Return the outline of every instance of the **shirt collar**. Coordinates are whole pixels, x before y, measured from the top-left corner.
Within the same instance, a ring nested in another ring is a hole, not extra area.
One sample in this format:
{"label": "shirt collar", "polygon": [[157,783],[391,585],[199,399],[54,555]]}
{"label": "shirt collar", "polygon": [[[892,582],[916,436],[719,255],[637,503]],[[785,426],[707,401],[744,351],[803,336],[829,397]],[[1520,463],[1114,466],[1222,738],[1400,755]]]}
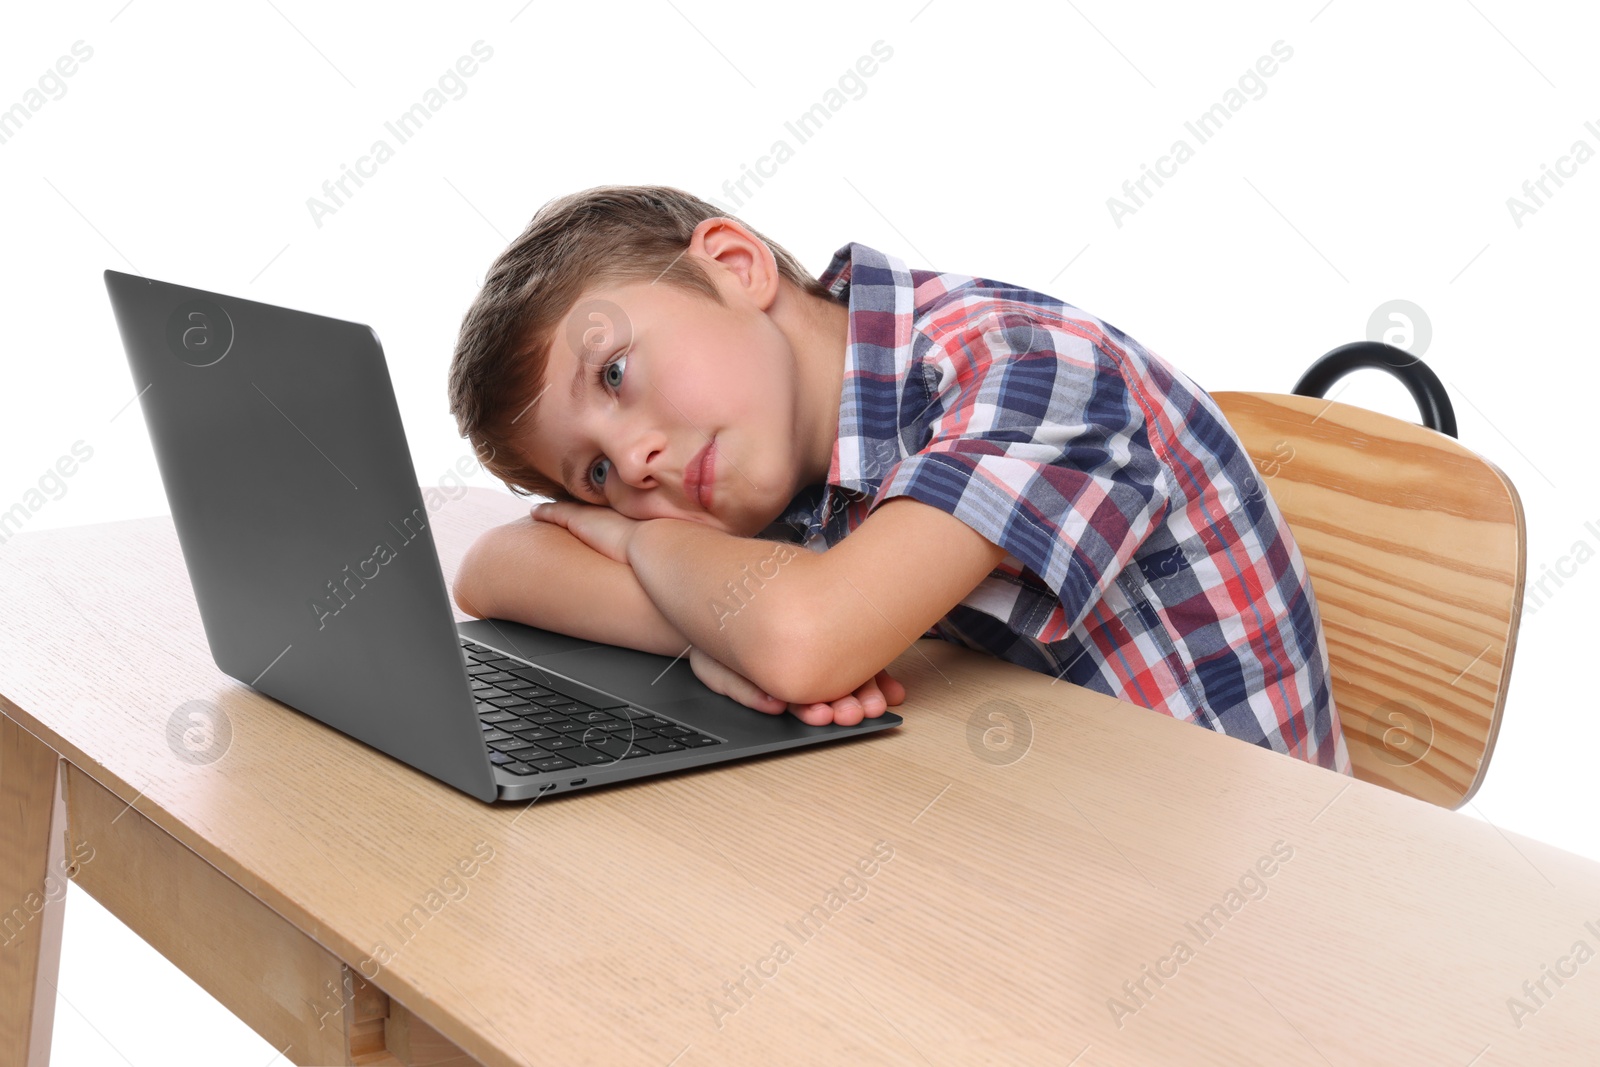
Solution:
{"label": "shirt collar", "polygon": [[841,516],[849,500],[835,501],[844,492],[853,501],[872,496],[899,457],[897,404],[866,404],[868,390],[875,387],[898,393],[897,382],[910,363],[915,285],[904,261],[858,242],[849,242],[838,249],[819,279],[833,297],[847,301],[849,327],[836,435],[826,485],[804,487],[778,522],[791,526],[804,538],[822,525],[822,515],[832,521]]}
{"label": "shirt collar", "polygon": [[829,266],[820,279],[834,295],[848,299],[849,329],[840,404],[838,430],[828,476],[828,486],[873,493],[898,457],[898,448],[873,445],[886,441],[893,447],[899,433],[896,405],[866,405],[868,383],[881,384],[898,393],[897,383],[909,364],[912,342],[914,287],[910,269],[901,259],[853,241],[836,251]]}

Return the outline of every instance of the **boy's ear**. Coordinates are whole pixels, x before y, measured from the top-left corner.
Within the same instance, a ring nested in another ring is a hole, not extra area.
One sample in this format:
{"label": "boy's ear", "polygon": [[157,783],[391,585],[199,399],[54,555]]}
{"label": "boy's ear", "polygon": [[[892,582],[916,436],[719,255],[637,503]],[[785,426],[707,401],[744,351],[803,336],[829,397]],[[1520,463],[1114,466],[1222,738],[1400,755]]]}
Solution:
{"label": "boy's ear", "polygon": [[719,216],[703,220],[696,226],[689,248],[721,270],[711,269],[714,281],[727,293],[730,285],[734,287],[734,295],[765,310],[779,292],[781,276],[775,258],[768,247],[737,220]]}

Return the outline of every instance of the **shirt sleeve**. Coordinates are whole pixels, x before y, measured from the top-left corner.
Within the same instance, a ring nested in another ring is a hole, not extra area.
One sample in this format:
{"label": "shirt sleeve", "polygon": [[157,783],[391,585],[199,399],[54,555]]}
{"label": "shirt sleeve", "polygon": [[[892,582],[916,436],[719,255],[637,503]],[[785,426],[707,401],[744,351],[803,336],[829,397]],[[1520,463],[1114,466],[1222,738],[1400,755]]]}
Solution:
{"label": "shirt sleeve", "polygon": [[1168,465],[1152,446],[1146,420],[1147,401],[1128,379],[1124,355],[1073,329],[1020,311],[1002,311],[979,317],[932,342],[920,367],[926,391],[925,438],[919,451],[899,459],[884,477],[868,513],[895,496],[907,495],[955,515],[1037,574],[1059,598],[1072,627],[1078,626],[1166,514],[1174,487]]}

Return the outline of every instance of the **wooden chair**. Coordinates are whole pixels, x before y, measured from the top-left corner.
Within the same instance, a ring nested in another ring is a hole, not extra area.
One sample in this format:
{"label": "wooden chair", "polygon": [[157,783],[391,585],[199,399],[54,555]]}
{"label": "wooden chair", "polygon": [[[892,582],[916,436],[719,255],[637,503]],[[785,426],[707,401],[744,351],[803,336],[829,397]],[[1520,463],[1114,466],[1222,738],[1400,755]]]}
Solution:
{"label": "wooden chair", "polygon": [[[1456,441],[1453,410],[1440,380],[1419,360],[1393,345],[1359,341],[1328,352],[1303,375],[1291,395],[1249,392],[1212,394],[1255,462],[1264,484],[1289,525],[1308,567],[1332,667],[1332,692],[1357,777],[1447,808],[1459,808],[1479,789],[1492,754],[1507,693],[1523,594],[1526,555],[1524,514],[1515,486],[1498,467]],[[1381,367],[1401,379],[1418,401],[1426,427],[1322,397],[1335,380],[1361,367]]]}

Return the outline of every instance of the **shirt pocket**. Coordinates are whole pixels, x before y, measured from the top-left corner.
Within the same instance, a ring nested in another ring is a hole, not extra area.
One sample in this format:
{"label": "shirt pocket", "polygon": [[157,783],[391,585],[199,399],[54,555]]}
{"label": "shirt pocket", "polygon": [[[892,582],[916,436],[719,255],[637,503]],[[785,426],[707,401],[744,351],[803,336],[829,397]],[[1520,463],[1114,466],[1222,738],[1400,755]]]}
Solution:
{"label": "shirt pocket", "polygon": [[1135,620],[1139,629],[1148,634],[1169,667],[1180,680],[1181,691],[1189,707],[1193,709],[1191,720],[1209,725],[1214,722],[1214,715],[1205,702],[1205,694],[1198,678],[1189,668],[1187,661],[1177,647],[1157,607],[1147,594],[1148,585],[1142,577],[1124,569],[1114,580],[1131,604],[1143,605],[1154,618],[1148,622],[1141,612]]}

